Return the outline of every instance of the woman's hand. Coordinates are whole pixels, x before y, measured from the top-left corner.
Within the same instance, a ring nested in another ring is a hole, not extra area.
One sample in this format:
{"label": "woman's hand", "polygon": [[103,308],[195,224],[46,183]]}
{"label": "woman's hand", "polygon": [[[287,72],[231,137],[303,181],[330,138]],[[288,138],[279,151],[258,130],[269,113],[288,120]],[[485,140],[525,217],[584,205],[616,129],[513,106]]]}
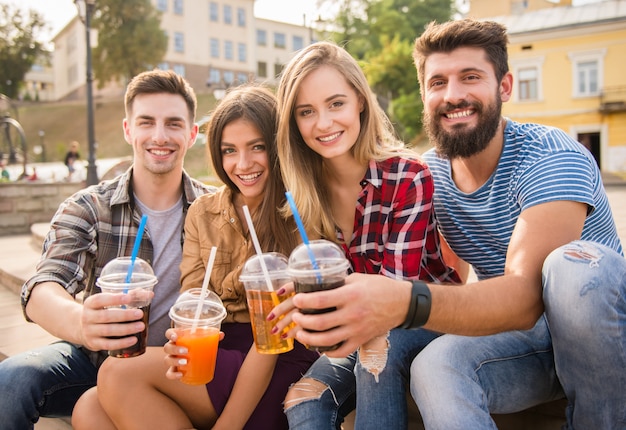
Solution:
{"label": "woman's hand", "polygon": [[[295,338],[296,334],[301,328],[293,323],[293,314],[298,312],[298,308],[293,304],[294,288],[294,284],[291,282],[284,285],[276,292],[282,301],[279,305],[275,306],[267,316],[267,321],[277,321],[272,331],[272,334],[283,333],[283,337],[288,337]],[[285,300],[284,297],[288,297]]]}

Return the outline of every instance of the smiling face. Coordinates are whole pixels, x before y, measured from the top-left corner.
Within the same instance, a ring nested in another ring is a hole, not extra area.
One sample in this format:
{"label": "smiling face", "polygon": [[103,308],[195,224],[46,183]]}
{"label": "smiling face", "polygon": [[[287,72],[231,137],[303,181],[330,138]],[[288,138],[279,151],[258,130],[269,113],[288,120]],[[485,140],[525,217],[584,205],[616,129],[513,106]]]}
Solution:
{"label": "smiling face", "polygon": [[336,68],[329,66],[323,66],[311,72],[303,79],[296,98],[293,114],[300,133],[307,146],[324,158],[330,159],[346,155],[355,144],[360,132],[360,113],[363,109],[363,104],[356,92]]}
{"label": "smiling face", "polygon": [[450,159],[459,157],[466,158],[483,151],[494,137],[500,123],[502,102],[510,98],[512,79],[508,72],[500,83],[496,79],[493,66],[488,61],[483,50],[478,48],[462,47],[447,53],[433,53],[426,59],[423,95],[424,107],[424,126],[437,150],[442,155]]}
{"label": "smiling face", "polygon": [[270,172],[266,144],[260,131],[251,123],[245,119],[239,118],[227,124],[223,130],[220,146],[223,168],[229,178],[239,190],[243,199],[243,204],[249,205],[251,212],[262,202]]}
{"label": "smiling face", "polygon": [[151,175],[166,175],[170,173],[180,179],[185,154],[195,141],[198,127],[190,121],[187,105],[182,96],[168,93],[156,93],[154,94],[141,94],[136,96],[132,104],[128,117],[124,119],[123,125],[125,139],[133,147],[134,159],[134,174],[141,178]]}

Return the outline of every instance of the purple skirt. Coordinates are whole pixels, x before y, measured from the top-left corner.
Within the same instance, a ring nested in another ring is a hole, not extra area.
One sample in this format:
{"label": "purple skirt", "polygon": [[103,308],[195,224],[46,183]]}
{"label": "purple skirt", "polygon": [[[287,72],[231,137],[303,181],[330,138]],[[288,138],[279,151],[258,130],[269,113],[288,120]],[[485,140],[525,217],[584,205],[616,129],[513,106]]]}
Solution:
{"label": "purple skirt", "polygon": [[[289,387],[299,380],[320,354],[307,350],[300,342],[295,341],[293,350],[286,353],[280,354],[271,380],[267,389],[244,428],[245,430],[288,429],[287,419],[283,411],[283,402]],[[228,400],[240,369],[253,342],[253,335],[250,323],[226,323],[221,325],[221,329],[225,334],[224,340],[220,341],[217,356],[216,367],[214,379],[206,385],[209,396],[218,415],[221,414]]]}

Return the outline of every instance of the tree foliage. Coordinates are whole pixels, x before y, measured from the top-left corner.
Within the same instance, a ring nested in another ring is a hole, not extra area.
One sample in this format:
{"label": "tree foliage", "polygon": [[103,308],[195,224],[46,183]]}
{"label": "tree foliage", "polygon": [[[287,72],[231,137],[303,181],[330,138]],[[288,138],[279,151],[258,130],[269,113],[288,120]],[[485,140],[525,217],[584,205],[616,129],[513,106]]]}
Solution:
{"label": "tree foliage", "polygon": [[97,0],[97,8],[92,25],[98,32],[98,44],[93,51],[93,65],[96,78],[101,87],[111,80],[127,80],[141,72],[156,67],[162,60],[167,50],[167,37],[160,27],[161,15],[153,6],[149,0]]}
{"label": "tree foliage", "polygon": [[330,37],[339,44],[345,47],[361,64],[371,86],[394,123],[399,134],[407,141],[413,141],[421,131],[421,120],[422,106],[416,72],[412,57],[413,43],[428,23],[434,20],[440,22],[448,20],[455,14],[454,0],[340,0],[322,0],[321,3],[332,3],[337,11],[335,18],[326,24],[326,28],[331,28]]}
{"label": "tree foliage", "polygon": [[47,25],[41,15],[34,10],[30,10],[26,13],[22,9],[6,4],[0,4],[0,92],[11,98],[16,98],[19,89],[23,84],[25,75],[37,61],[49,58],[49,53],[43,44],[38,41],[41,33],[47,30]]}

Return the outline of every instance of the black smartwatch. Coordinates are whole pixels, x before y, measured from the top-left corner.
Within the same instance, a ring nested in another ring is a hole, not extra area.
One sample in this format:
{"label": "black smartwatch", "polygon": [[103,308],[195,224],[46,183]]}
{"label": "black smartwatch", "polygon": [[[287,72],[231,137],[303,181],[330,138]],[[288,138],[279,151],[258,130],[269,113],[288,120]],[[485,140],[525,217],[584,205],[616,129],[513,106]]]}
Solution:
{"label": "black smartwatch", "polygon": [[416,329],[422,327],[428,320],[431,308],[431,294],[427,284],[421,281],[412,281],[411,298],[409,309],[405,321],[400,327],[404,329]]}

